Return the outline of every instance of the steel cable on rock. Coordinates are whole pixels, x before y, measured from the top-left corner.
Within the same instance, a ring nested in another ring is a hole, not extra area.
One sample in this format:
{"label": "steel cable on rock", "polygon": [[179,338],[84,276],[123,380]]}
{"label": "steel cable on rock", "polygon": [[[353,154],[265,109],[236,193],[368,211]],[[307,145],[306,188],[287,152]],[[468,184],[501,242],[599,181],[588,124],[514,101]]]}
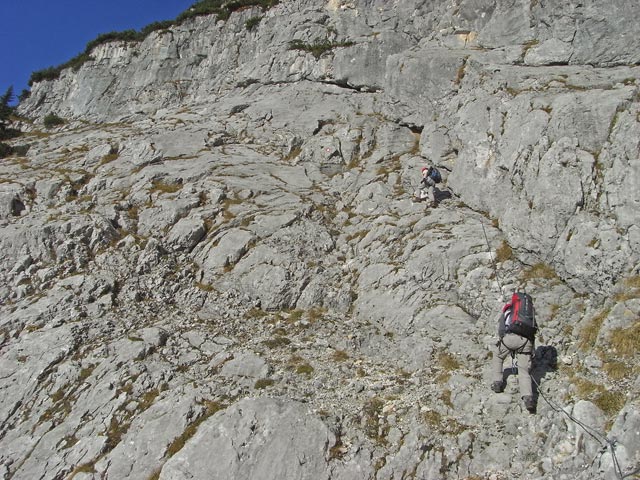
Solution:
{"label": "steel cable on rock", "polygon": [[484,226],[484,222],[480,222],[481,224],[484,235],[491,261],[493,267],[496,275],[496,278],[502,299],[505,301],[503,287],[501,283],[500,278],[498,272],[497,265],[493,257],[488,237]]}
{"label": "steel cable on rock", "polygon": [[610,439],[596,429],[579,420],[574,416],[547,398],[542,392],[539,384],[531,374],[529,374],[532,381],[535,384],[538,395],[542,397],[552,410],[556,412],[565,414],[571,421],[582,428],[585,432],[599,443],[602,449],[599,455],[603,455],[608,448],[610,450],[616,476],[619,480],[623,480],[640,472],[640,467],[624,475],[615,451],[615,447],[616,441]]}
{"label": "steel cable on rock", "polygon": [[[616,476],[620,480],[630,477],[640,472],[640,467],[624,475],[615,451],[615,447],[616,441],[610,439],[591,426],[587,425],[565,410],[558,405],[551,402],[542,392],[538,383],[530,373],[529,375],[535,385],[539,396],[541,396],[553,411],[565,414],[569,419],[579,426],[589,435],[599,443],[602,449],[599,455],[603,455],[608,448],[610,450]],[[504,293],[498,272],[497,265],[493,257],[488,237],[484,226],[484,222],[480,222],[488,249],[492,265],[494,269],[501,296],[504,302]],[[512,355],[512,366],[517,369],[517,363]]]}

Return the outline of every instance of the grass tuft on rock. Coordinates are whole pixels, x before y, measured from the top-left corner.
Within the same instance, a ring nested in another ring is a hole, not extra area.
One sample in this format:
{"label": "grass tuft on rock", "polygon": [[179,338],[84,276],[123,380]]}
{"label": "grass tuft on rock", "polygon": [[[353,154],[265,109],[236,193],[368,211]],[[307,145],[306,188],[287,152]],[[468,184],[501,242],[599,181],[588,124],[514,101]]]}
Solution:
{"label": "grass tuft on rock", "polygon": [[537,280],[558,280],[558,276],[554,269],[550,265],[540,262],[531,266],[521,274],[522,281]]}
{"label": "grass tuft on rock", "polygon": [[204,410],[197,419],[186,427],[182,434],[175,438],[173,442],[168,447],[165,454],[165,458],[170,458],[182,449],[188,440],[195,435],[199,426],[208,418],[217,412],[226,408],[226,405],[215,401],[204,401]]}
{"label": "grass tuft on rock", "polygon": [[609,309],[604,309],[594,316],[591,319],[585,327],[583,327],[579,333],[578,347],[584,350],[589,350],[595,346],[601,329],[604,322],[609,313]]}
{"label": "grass tuft on rock", "polygon": [[637,318],[632,326],[625,328],[617,328],[612,330],[609,336],[609,342],[613,350],[619,355],[626,358],[634,357],[640,350],[640,334],[637,329],[640,329],[640,320]]}
{"label": "grass tuft on rock", "polygon": [[504,239],[501,244],[496,251],[496,262],[501,263],[511,259],[513,256],[513,252],[511,248],[507,242]]}
{"label": "grass tuft on rock", "polygon": [[312,43],[303,42],[302,40],[297,39],[289,42],[289,50],[300,50],[312,54],[316,60],[318,59],[326,53],[338,47],[347,47],[355,44],[352,42],[335,42],[324,39],[317,39]]}

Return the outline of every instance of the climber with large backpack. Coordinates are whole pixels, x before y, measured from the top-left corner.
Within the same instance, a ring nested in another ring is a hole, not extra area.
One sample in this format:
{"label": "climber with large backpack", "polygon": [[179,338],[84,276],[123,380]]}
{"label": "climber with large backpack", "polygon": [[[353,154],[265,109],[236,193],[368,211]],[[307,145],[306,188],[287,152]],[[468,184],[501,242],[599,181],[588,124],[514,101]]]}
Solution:
{"label": "climber with large backpack", "polygon": [[432,207],[436,207],[437,205],[435,194],[435,185],[441,182],[442,178],[438,169],[433,166],[426,167],[426,166],[421,169],[422,178],[420,182],[418,190],[414,194],[414,201],[421,201],[429,198]]}
{"label": "climber with large backpack", "polygon": [[499,339],[496,344],[492,360],[492,382],[491,387],[494,392],[499,393],[503,391],[506,385],[506,379],[503,369],[504,361],[510,354],[517,362],[519,389],[525,408],[531,413],[535,413],[536,403],[533,394],[530,373],[537,329],[534,306],[532,297],[525,292],[516,291],[512,295],[510,301],[504,305],[498,319],[498,333]]}

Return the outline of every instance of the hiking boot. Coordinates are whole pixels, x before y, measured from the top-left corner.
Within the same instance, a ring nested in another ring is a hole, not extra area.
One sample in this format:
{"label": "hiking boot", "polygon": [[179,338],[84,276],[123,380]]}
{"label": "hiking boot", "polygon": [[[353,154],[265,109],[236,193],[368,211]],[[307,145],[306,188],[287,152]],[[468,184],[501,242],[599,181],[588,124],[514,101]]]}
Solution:
{"label": "hiking boot", "polygon": [[503,381],[497,381],[492,383],[491,388],[495,393],[499,393],[503,392],[505,386]]}
{"label": "hiking boot", "polygon": [[536,405],[535,400],[533,396],[524,396],[523,399],[524,404],[526,409],[531,413],[535,413],[536,409]]}

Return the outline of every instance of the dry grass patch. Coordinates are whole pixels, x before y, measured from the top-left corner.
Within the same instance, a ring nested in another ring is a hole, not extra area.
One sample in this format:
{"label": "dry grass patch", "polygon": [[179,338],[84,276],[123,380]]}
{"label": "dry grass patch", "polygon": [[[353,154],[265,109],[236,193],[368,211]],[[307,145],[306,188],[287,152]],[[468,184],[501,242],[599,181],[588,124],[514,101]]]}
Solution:
{"label": "dry grass patch", "polygon": [[245,318],[252,319],[260,319],[265,317],[269,315],[266,312],[259,308],[255,307],[253,307],[244,314]]}
{"label": "dry grass patch", "polygon": [[625,279],[622,283],[622,289],[615,295],[614,299],[618,302],[623,302],[634,299],[640,298],[640,276],[636,276]]}
{"label": "dry grass patch", "polygon": [[635,367],[630,367],[625,363],[615,360],[604,360],[603,366],[603,370],[607,375],[611,379],[615,381],[619,381],[624,379],[634,373]]}
{"label": "dry grass patch", "polygon": [[288,323],[294,323],[299,321],[302,319],[304,312],[301,310],[296,309],[291,311],[287,319]]}
{"label": "dry grass patch", "polygon": [[381,398],[375,397],[368,400],[363,407],[364,428],[366,436],[380,444],[386,444],[386,434],[389,427],[383,424],[383,412],[384,402]]}
{"label": "dry grass patch", "polygon": [[609,342],[614,351],[619,355],[628,358],[632,357],[640,351],[640,334],[638,330],[640,327],[640,320],[637,318],[632,326],[625,328],[619,328],[613,329],[609,336]]}
{"label": "dry grass patch", "polygon": [[111,153],[106,155],[101,159],[101,160],[99,164],[101,166],[107,164],[116,160],[120,156],[116,153]]}
{"label": "dry grass patch", "polygon": [[511,259],[513,256],[513,252],[511,248],[508,243],[503,239],[501,244],[496,250],[496,262],[501,263]]}
{"label": "dry grass patch", "polygon": [[165,457],[170,458],[183,448],[186,443],[196,432],[201,423],[214,414],[222,409],[226,408],[226,405],[215,401],[204,401],[204,411],[194,422],[187,426],[181,435],[174,439],[174,441],[168,446]]}
{"label": "dry grass patch", "polygon": [[441,352],[438,357],[438,362],[442,369],[449,372],[460,369],[461,365],[457,358],[452,354],[448,352]]}
{"label": "dry grass patch", "polygon": [[96,473],[95,466],[95,462],[88,462],[75,467],[73,471],[69,475],[68,480],[72,480],[76,475],[81,474],[92,474]]}
{"label": "dry grass patch", "polygon": [[446,389],[441,393],[440,398],[444,404],[451,408],[455,407],[454,406],[451,399],[452,392],[448,389]]}
{"label": "dry grass patch", "polygon": [[287,346],[291,343],[290,339],[284,336],[278,335],[274,337],[266,340],[262,343],[267,347],[273,349]]}
{"label": "dry grass patch", "polygon": [[314,308],[312,308],[308,313],[307,317],[310,323],[315,323],[323,319],[326,313],[326,308],[318,307]]}
{"label": "dry grass patch", "polygon": [[439,369],[439,373],[436,378],[436,382],[441,383],[446,383],[451,376],[452,372],[453,372],[461,368],[461,364],[455,356],[448,352],[439,352],[437,360],[437,364]]}
{"label": "dry grass patch", "polygon": [[242,204],[244,202],[238,198],[237,199],[225,198],[222,203],[223,215],[224,220],[229,221],[235,218],[236,214],[231,211],[231,207]]}
{"label": "dry grass patch", "polygon": [[331,357],[333,361],[338,362],[343,362],[349,359],[349,355],[343,350],[337,350],[333,352]]}
{"label": "dry grass patch", "polygon": [[305,375],[309,376],[313,374],[314,370],[314,369],[310,364],[306,363],[305,364],[299,365],[295,370],[297,374],[301,375]]}
{"label": "dry grass patch", "polygon": [[201,282],[196,282],[195,285],[199,290],[210,293],[210,292],[214,292],[217,290],[212,285]]}
{"label": "dry grass patch", "polygon": [[541,262],[533,265],[523,272],[522,271],[521,277],[523,281],[532,280],[544,279],[547,280],[557,280],[558,276],[554,269],[549,265]]}
{"label": "dry grass patch", "polygon": [[595,345],[604,321],[609,314],[609,309],[605,309],[594,316],[585,327],[583,327],[579,333],[579,337],[578,346],[583,350],[587,350],[593,348]]}
{"label": "dry grass patch", "polygon": [[292,355],[288,362],[288,367],[292,370],[301,375],[311,376],[314,372],[314,368],[310,365],[308,361],[299,355]]}
{"label": "dry grass patch", "polygon": [[255,389],[264,389],[274,384],[274,380],[272,379],[264,378],[266,379],[261,379],[257,380],[254,386]]}
{"label": "dry grass patch", "polygon": [[282,160],[284,162],[291,162],[297,158],[302,152],[302,148],[300,147],[295,147],[290,150],[288,154],[283,157]]}
{"label": "dry grass patch", "polygon": [[346,240],[349,243],[355,240],[358,241],[362,240],[369,232],[369,230],[363,229],[353,234],[347,235]]}
{"label": "dry grass patch", "polygon": [[583,378],[575,378],[572,380],[576,388],[578,397],[587,400],[591,401],[597,406],[609,417],[616,415],[621,410],[625,403],[626,397],[624,393],[617,391]]}
{"label": "dry grass patch", "polygon": [[467,430],[467,427],[459,422],[455,418],[446,417],[434,410],[427,410],[422,415],[423,420],[431,429],[441,433],[442,434],[458,435]]}
{"label": "dry grass patch", "polygon": [[183,186],[181,183],[167,183],[160,180],[154,180],[151,187],[149,191],[151,193],[157,192],[162,193],[166,193],[168,194],[175,193],[181,190]]}

